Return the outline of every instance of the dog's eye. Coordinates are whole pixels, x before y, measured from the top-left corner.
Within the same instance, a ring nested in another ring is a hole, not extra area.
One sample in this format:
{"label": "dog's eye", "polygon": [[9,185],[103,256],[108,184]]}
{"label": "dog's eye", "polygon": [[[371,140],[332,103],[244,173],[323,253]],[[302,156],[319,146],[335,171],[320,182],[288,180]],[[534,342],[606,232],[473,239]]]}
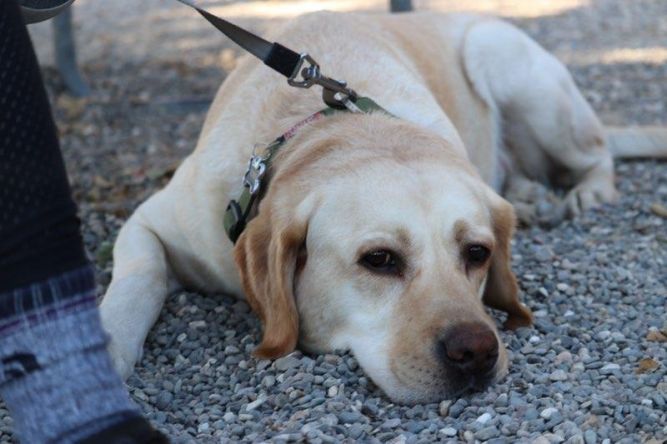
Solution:
{"label": "dog's eye", "polygon": [[490,250],[486,247],[482,245],[477,244],[467,245],[465,252],[465,256],[466,262],[470,265],[475,266],[479,266],[484,264],[488,259],[490,255]]}
{"label": "dog's eye", "polygon": [[400,261],[396,254],[387,250],[374,250],[363,255],[359,262],[364,267],[374,272],[388,274],[400,274]]}

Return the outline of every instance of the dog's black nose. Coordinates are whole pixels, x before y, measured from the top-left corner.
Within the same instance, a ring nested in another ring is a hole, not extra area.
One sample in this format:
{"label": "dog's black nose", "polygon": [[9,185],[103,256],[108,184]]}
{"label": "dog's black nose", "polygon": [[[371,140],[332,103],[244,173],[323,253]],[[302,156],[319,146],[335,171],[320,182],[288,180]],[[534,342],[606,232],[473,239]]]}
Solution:
{"label": "dog's black nose", "polygon": [[484,377],[493,369],[498,358],[499,345],[496,336],[490,327],[480,322],[462,323],[447,329],[440,342],[440,356],[446,365],[453,367],[472,376]]}

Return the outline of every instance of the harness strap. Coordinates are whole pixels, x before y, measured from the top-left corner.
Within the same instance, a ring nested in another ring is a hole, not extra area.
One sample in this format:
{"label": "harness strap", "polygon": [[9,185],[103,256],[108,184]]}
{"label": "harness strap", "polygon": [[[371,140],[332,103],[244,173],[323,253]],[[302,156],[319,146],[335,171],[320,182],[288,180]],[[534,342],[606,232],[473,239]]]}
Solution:
{"label": "harness strap", "polygon": [[238,199],[230,201],[225,212],[223,223],[226,232],[231,241],[235,243],[249,221],[254,207],[263,194],[266,184],[263,178],[270,167],[279,149],[302,128],[307,125],[327,116],[342,112],[368,113],[375,112],[380,112],[391,115],[371,99],[367,97],[358,97],[353,108],[338,109],[329,107],[315,113],[298,123],[268,145],[262,154],[258,155],[254,153],[249,162],[247,170],[243,178],[243,188]]}

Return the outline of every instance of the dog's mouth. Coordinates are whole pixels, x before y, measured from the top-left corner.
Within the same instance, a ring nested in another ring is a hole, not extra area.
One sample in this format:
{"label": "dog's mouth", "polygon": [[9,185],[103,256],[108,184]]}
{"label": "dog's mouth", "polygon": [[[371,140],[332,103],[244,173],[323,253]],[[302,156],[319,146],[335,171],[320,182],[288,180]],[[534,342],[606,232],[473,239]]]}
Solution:
{"label": "dog's mouth", "polygon": [[495,370],[490,371],[483,375],[461,375],[460,379],[457,380],[457,384],[449,392],[447,397],[451,399],[484,391],[490,387],[496,380],[496,375]]}
{"label": "dog's mouth", "polygon": [[[415,374],[408,374],[402,369],[394,369],[394,376],[403,387],[402,392],[406,395],[398,397],[400,403],[407,403],[436,402],[445,399],[452,400],[484,391],[499,379],[496,366],[483,374],[473,374],[451,369],[442,369],[438,371],[431,371],[424,369]],[[394,400],[389,390],[385,392]]]}
{"label": "dog's mouth", "polygon": [[468,391],[471,392],[480,392],[484,391],[488,388],[494,383],[496,379],[496,375],[495,371],[491,371],[486,374],[487,375],[471,377],[469,384]]}

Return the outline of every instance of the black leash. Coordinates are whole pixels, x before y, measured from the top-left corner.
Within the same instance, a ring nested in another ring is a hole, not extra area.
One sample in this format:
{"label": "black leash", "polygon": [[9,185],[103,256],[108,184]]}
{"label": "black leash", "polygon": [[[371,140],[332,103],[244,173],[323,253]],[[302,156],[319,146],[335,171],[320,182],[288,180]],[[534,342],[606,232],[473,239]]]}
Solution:
{"label": "black leash", "polygon": [[229,38],[259,59],[265,64],[287,78],[289,85],[302,88],[309,88],[313,85],[320,85],[323,89],[323,100],[328,106],[338,109],[348,109],[358,112],[354,104],[358,97],[357,93],[347,86],[346,82],[333,79],[322,75],[318,63],[307,53],[298,53],[276,42],[271,43],[252,33],[198,7],[188,0],[178,0],[178,1],[195,9],[210,23]]}

